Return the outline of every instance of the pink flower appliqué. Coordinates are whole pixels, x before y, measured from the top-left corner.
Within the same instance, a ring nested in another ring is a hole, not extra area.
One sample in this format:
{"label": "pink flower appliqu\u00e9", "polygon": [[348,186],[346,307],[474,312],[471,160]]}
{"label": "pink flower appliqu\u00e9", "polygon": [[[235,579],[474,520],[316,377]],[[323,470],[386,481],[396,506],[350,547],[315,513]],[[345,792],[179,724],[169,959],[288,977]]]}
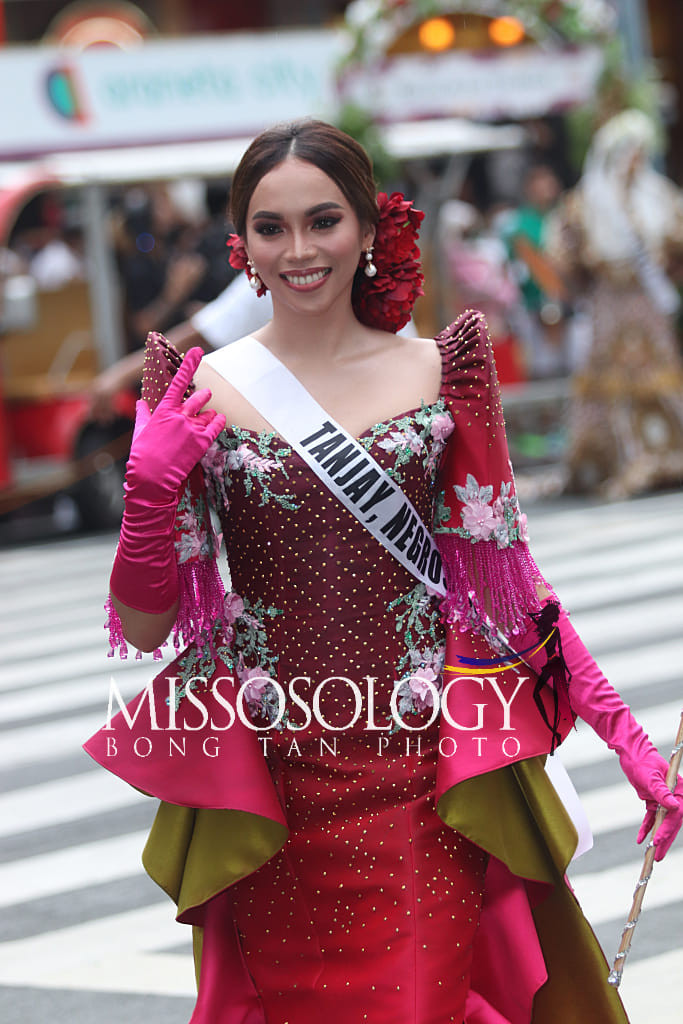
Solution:
{"label": "pink flower appliqu\u00e9", "polygon": [[527,516],[525,513],[520,513],[518,520],[518,532],[519,538],[522,542],[527,543],[529,542],[529,538]]}
{"label": "pink flower appliqu\u00e9", "polygon": [[465,530],[475,539],[489,539],[498,524],[496,518],[490,505],[474,498],[466,503],[462,510],[462,519]]}
{"label": "pink flower appliqu\u00e9", "polygon": [[234,469],[246,468],[256,472],[268,473],[277,468],[277,461],[256,454],[246,443],[242,443],[233,451],[228,454],[228,465],[230,469]]}
{"label": "pink flower appliqu\u00e9", "polygon": [[406,428],[408,429],[391,431],[388,437],[379,442],[379,447],[390,453],[400,448],[409,448],[414,454],[419,454],[424,447],[424,443],[417,433],[412,428]]}
{"label": "pink flower appliqu\u00e9", "polygon": [[409,686],[413,696],[413,700],[416,711],[421,711],[434,706],[434,690],[436,687],[437,676],[432,669],[428,667],[423,667],[415,672],[409,679]]}
{"label": "pink flower appliqu\u00e9", "polygon": [[436,442],[444,442],[454,430],[454,424],[451,417],[445,413],[439,413],[433,417],[430,428],[431,435]]}
{"label": "pink flower appliqu\u00e9", "polygon": [[232,623],[242,616],[244,611],[244,602],[241,596],[232,590],[226,594],[224,601],[224,607],[225,619],[227,623]]}
{"label": "pink flower appliqu\u00e9", "polygon": [[205,470],[212,471],[218,475],[224,474],[227,457],[227,452],[215,442],[208,449],[202,458],[201,463]]}
{"label": "pink flower appliqu\u00e9", "polygon": [[193,533],[197,533],[199,526],[199,522],[196,514],[192,508],[188,508],[178,515],[176,522],[177,528]]}
{"label": "pink flower appliqu\u00e9", "polygon": [[425,666],[413,674],[409,681],[416,711],[423,711],[427,708],[434,708],[434,691],[436,688],[436,676],[433,670]]}
{"label": "pink flower appliqu\u00e9", "polygon": [[250,669],[244,669],[238,673],[243,685],[246,684],[244,691],[246,699],[249,704],[258,704],[261,699],[263,691],[270,685],[272,681],[269,677],[264,675],[262,669],[258,668],[252,668]]}
{"label": "pink flower appliqu\u00e9", "polygon": [[272,470],[277,468],[277,461],[258,455],[247,448],[245,453],[243,453],[244,466],[258,472],[270,473]]}
{"label": "pink flower appliqu\u00e9", "polygon": [[195,530],[192,532],[187,532],[182,535],[179,541],[175,545],[178,557],[178,562],[182,564],[188,561],[199,559],[206,549],[207,539],[207,534],[206,530]]}

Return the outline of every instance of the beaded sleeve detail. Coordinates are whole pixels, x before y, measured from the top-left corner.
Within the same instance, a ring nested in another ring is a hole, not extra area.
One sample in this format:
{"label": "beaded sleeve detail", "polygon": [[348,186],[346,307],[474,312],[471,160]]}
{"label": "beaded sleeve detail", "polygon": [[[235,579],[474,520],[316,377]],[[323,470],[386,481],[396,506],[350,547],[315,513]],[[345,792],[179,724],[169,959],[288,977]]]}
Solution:
{"label": "beaded sleeve detail", "polygon": [[523,629],[529,612],[540,608],[536,584],[547,585],[529,551],[526,518],[519,508],[509,454],[493,348],[483,314],[471,310],[464,313],[437,337],[443,358],[443,394],[455,425],[442,464],[437,490],[434,532],[442,556],[448,593],[444,606],[449,620],[459,622],[462,629],[485,626],[488,618],[507,635]]}

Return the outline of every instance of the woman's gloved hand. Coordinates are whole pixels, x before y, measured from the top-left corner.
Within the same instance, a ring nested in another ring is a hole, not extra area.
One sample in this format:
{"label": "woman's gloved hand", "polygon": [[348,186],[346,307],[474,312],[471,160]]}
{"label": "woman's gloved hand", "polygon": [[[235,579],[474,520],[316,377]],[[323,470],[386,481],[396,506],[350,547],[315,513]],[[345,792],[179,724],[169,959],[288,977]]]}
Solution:
{"label": "woman's gloved hand", "polygon": [[179,491],[186,478],[225,426],[225,417],[209,409],[201,410],[211,396],[209,389],[198,390],[183,402],[183,396],[191,382],[203,354],[202,349],[194,348],[188,352],[164,396],[152,414],[142,399],[136,405],[136,420],[124,487],[125,507],[118,546],[110,581],[111,593],[122,603],[139,611],[153,614],[168,611],[178,598],[177,570],[174,547],[174,530]]}
{"label": "woman's gloved hand", "polygon": [[[662,805],[668,813],[654,836],[655,860],[661,860],[672,844],[683,822],[683,779],[679,779],[673,794],[666,783],[667,763],[654,746],[627,706],[605,677],[581,640],[565,612],[556,606],[552,615],[545,614],[551,609],[547,604],[540,614],[533,617],[539,622],[552,623],[557,631],[544,646],[525,658],[541,678],[552,678],[556,686],[559,671],[567,683],[567,691],[572,710],[591,726],[599,737],[618,754],[622,770],[640,798],[646,802],[647,810],[637,838],[640,844],[653,827],[657,806]],[[530,632],[523,640],[524,647],[533,643]]]}

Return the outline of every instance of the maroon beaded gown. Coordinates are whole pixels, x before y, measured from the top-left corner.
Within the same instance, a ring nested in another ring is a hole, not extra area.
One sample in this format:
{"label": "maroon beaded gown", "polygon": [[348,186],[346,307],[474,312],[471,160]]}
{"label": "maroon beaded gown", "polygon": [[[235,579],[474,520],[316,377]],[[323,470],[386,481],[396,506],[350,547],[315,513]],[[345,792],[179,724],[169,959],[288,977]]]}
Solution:
{"label": "maroon beaded gown", "polygon": [[[452,609],[462,628],[444,625],[438,599],[428,593],[326,488],[305,462],[277,435],[228,426],[202,461],[204,478],[187,487],[179,503],[177,547],[183,605],[183,568],[214,563],[206,512],[207,500],[221,520],[232,583],[210,643],[192,644],[156,678],[149,704],[129,727],[122,712],[112,721],[119,756],[109,757],[112,732],[103,728],[85,746],[92,757],[131,784],[162,801],[143,858],[146,868],[178,905],[178,920],[193,924],[199,986],[192,1024],[448,1024],[625,1024],[617,995],[605,983],[604,958],[562,877],[576,836],[542,769],[550,736],[530,696],[519,696],[512,759],[501,740],[498,717],[472,748],[440,709],[443,673],[461,656],[490,659],[492,647],[464,621],[470,593],[510,622],[539,579],[514,490],[490,342],[480,315],[471,312],[438,337],[444,372],[439,400],[369,427],[358,439],[399,485],[441,541]],[[150,715],[168,715],[171,700],[195,722],[171,738],[184,752],[176,757],[150,725]],[[210,686],[228,675],[245,693],[244,719],[234,713],[228,730]],[[482,699],[476,675],[454,692],[459,717]],[[355,474],[340,464],[334,478],[348,488],[364,486]],[[211,605],[195,574],[193,593],[203,608]],[[137,736],[143,736],[149,756],[134,756]]]}
{"label": "maroon beaded gown", "polygon": [[[227,457],[214,459],[215,495],[229,482],[219,509],[229,552],[232,588],[249,606],[273,611],[264,628],[281,687],[288,693],[291,680],[313,713],[288,705],[290,727],[308,725],[300,731],[271,729],[264,740],[270,770],[284,808],[291,835],[281,851],[256,872],[237,883],[209,909],[204,928],[204,950],[230,914],[235,920],[246,965],[263,1004],[267,1024],[305,1021],[442,1024],[463,1019],[473,938],[478,919],[485,863],[482,852],[439,820],[434,799],[438,722],[416,731],[391,732],[390,697],[396,680],[412,670],[434,680],[443,660],[443,634],[436,601],[321,483],[312,470],[278,438],[229,427],[220,440]],[[408,412],[368,429],[359,440],[396,480],[426,523],[432,518],[433,482],[451,420],[442,398],[436,405]],[[431,707],[415,692],[403,717],[415,731],[431,718]],[[202,991],[196,1021],[213,1021],[210,1009],[231,998],[222,991]],[[261,665],[269,653],[263,650],[250,662]]]}

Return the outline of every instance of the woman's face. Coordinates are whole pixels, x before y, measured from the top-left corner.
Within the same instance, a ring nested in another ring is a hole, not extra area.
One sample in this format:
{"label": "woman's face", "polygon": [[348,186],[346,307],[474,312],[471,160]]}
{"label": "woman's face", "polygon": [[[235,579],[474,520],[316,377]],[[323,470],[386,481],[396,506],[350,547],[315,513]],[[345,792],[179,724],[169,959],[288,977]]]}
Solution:
{"label": "woman's face", "polygon": [[313,164],[290,156],[262,178],[253,193],[248,207],[245,242],[247,251],[261,279],[271,292],[274,304],[282,303],[291,309],[306,314],[320,314],[336,303],[350,303],[351,286],[362,250],[372,243],[375,230],[362,227],[355,212],[335,182]]}

